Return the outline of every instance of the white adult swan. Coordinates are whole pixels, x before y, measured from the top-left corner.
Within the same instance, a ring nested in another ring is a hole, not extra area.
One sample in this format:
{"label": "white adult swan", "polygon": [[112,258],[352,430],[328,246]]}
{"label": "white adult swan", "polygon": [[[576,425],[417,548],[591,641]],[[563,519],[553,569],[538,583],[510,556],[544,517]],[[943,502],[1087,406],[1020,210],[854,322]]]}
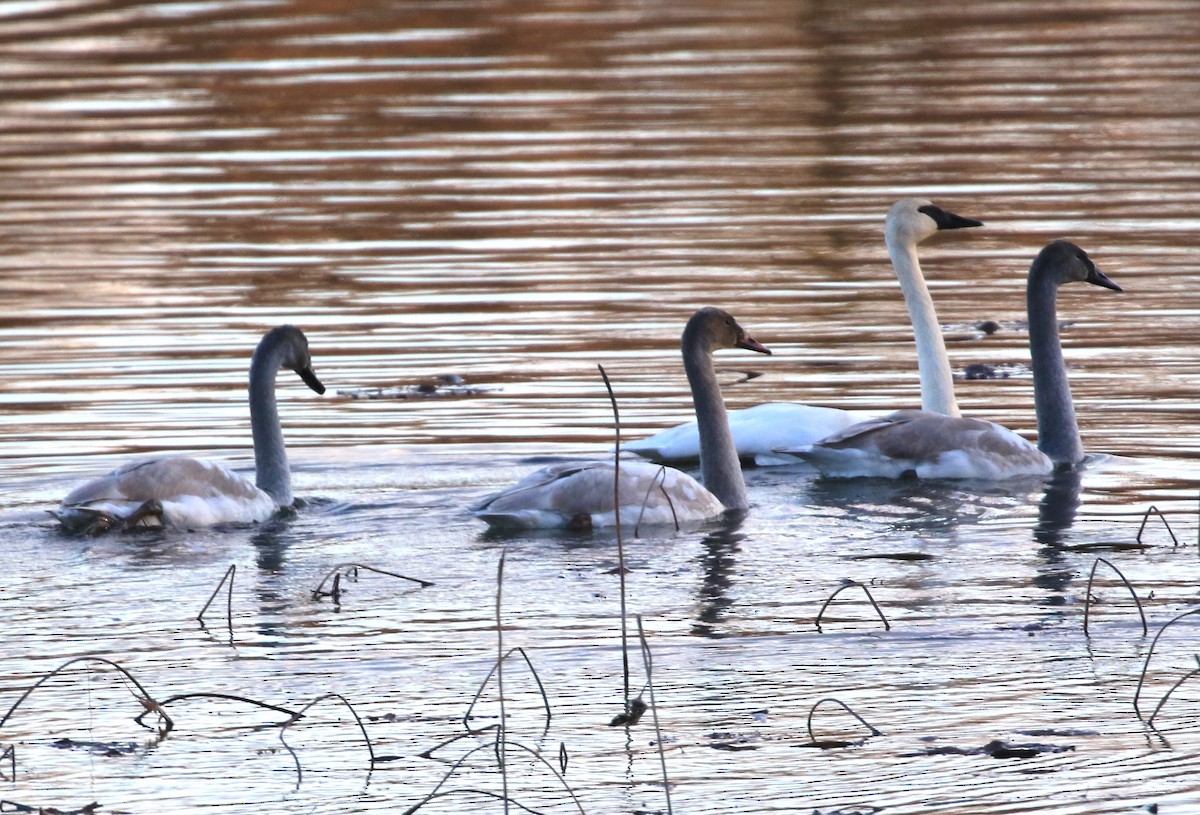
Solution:
{"label": "white adult swan", "polygon": [[[884,224],[885,241],[908,308],[916,342],[923,409],[952,416],[961,415],[953,392],[953,377],[940,326],[917,257],[916,245],[938,231],[978,226],[983,223],[947,212],[927,200],[910,198],[898,201],[891,207]],[[862,419],[864,413],[795,403],[768,403],[730,412],[729,417],[731,430],[738,453],[743,457],[763,456],[765,464],[773,450],[813,443],[849,427]],[[628,443],[622,449],[656,461],[680,461],[694,459],[700,454],[697,424],[693,421],[667,429],[649,437]]]}
{"label": "white adult swan", "polygon": [[94,534],[113,528],[126,529],[136,525],[195,528],[224,523],[262,522],[293,503],[288,463],[275,398],[276,373],[282,366],[295,371],[310,388],[320,394],[326,390],[311,369],[307,340],[301,329],[285,324],[267,331],[255,351],[250,365],[249,400],[256,469],[256,486],[219,463],[177,456],[137,460],[73,490],[53,513],[68,531]]}
{"label": "white adult swan", "polygon": [[1056,310],[1056,296],[1059,285],[1079,280],[1121,292],[1121,288],[1101,273],[1083,250],[1068,241],[1057,240],[1043,248],[1031,265],[1027,287],[1027,305],[1038,435],[1037,446],[998,424],[975,419],[950,417],[925,411],[900,411],[880,419],[864,422],[806,448],[787,450],[814,465],[823,475],[837,477],[876,476],[880,477],[957,478],[1001,479],[1016,476],[1042,474],[1078,465],[1084,458],[1060,342]]}
{"label": "white adult swan", "polygon": [[[770,350],[747,334],[727,312],[711,307],[698,310],[689,320],[682,335],[682,355],[699,425],[702,485],[682,471],[643,461],[625,460],[620,461],[619,501],[622,523],[685,525],[713,518],[729,510],[743,510],[749,507],[745,486],[712,359],[714,350],[737,347],[770,355]],[[540,470],[470,509],[492,527],[513,529],[605,527],[614,525],[614,462],[608,461],[558,463]]]}

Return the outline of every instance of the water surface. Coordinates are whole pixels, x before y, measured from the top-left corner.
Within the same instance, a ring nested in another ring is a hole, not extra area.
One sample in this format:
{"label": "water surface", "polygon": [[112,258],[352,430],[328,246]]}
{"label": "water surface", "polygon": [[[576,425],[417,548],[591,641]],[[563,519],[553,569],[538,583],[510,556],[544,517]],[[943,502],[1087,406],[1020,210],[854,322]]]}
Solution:
{"label": "water surface", "polygon": [[[776,353],[770,359],[723,351],[717,362],[731,408],[781,399],[882,411],[919,402],[911,330],[881,239],[882,216],[896,198],[919,194],[987,226],[931,238],[921,252],[956,370],[987,363],[1013,375],[956,383],[963,412],[1034,432],[1022,286],[1031,258],[1051,238],[1080,243],[1125,292],[1068,287],[1058,302],[1084,444],[1099,456],[1077,481],[994,484],[827,483],[796,467],[749,470],[753,510],[741,523],[627,539],[628,608],[645,621],[674,809],[691,812],[1085,813],[1189,810],[1198,804],[1195,682],[1182,684],[1147,728],[1132,703],[1149,645],[1122,582],[1102,564],[1087,638],[1082,631],[1087,576],[1100,555],[1120,567],[1146,605],[1152,631],[1196,603],[1197,295],[1196,20],[1192,4],[876,3],[869,8],[817,2],[678,3],[314,2],[10,2],[0,9],[0,409],[3,482],[0,707],[69,658],[102,657],[122,663],[156,699],[202,691],[241,695],[294,710],[329,692],[353,701],[380,759],[368,774],[365,744],[345,706],[325,699],[279,739],[278,714],[209,698],[171,703],[176,729],[162,741],[130,721],[141,708],[112,672],[72,670],[42,686],[0,729],[0,745],[17,744],[17,776],[1,761],[0,799],[70,810],[98,801],[102,811],[394,812],[417,803],[485,734],[420,755],[453,736],[495,656],[496,564],[504,551],[503,643],[526,649],[551,700],[549,727],[528,673],[512,663],[505,687],[510,737],[555,764],[565,744],[568,781],[586,812],[666,811],[653,726],[609,728],[622,694],[616,545],[611,534],[492,537],[463,508],[550,457],[607,455],[614,426],[597,365],[613,380],[627,437],[687,419],[691,406],[676,349],[684,320],[699,305],[724,306]],[[75,484],[137,454],[180,450],[251,465],[244,386],[249,354],[263,330],[286,321],[304,327],[328,393],[320,398],[284,375],[279,395],[302,511],[261,528],[84,539],[62,537],[44,514]],[[503,781],[485,749],[456,771],[453,787],[499,790],[540,811],[577,811],[543,763],[514,759]],[[1146,715],[1193,666],[1198,636],[1187,618],[1159,640],[1139,703]],[[332,567],[355,561],[435,581],[425,590],[365,574],[336,605],[311,593]],[[851,746],[812,748],[808,712],[828,696],[844,701],[882,733],[874,737],[828,702],[816,710],[814,735]],[[461,376],[466,387],[423,398],[376,398],[445,375]],[[867,584],[892,625],[886,631],[859,591],[845,591],[816,625],[823,602],[847,579]],[[200,628],[194,617],[233,563],[232,629],[219,599]],[[502,805],[464,792],[428,806],[447,813]],[[1129,549],[1150,505],[1168,516],[1179,545],[1158,521]],[[478,723],[498,721],[495,687],[483,693]],[[1034,753],[996,758],[996,740]]]}

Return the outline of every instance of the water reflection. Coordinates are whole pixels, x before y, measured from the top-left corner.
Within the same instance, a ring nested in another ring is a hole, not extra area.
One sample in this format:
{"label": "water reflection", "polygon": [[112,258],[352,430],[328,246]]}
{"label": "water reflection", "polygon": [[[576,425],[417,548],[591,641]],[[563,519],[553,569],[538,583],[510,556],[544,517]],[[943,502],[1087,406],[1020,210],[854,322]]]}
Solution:
{"label": "water reflection", "polygon": [[699,591],[699,610],[696,622],[692,625],[691,634],[715,639],[723,636],[720,626],[726,613],[736,600],[730,593],[737,573],[736,558],[740,544],[747,536],[741,530],[745,516],[741,513],[728,517],[718,526],[710,531],[701,542],[701,551],[698,561],[703,576]]}
{"label": "water reflection", "polygon": [[1065,534],[1072,526],[1081,503],[1082,471],[1078,467],[1059,471],[1046,480],[1046,487],[1038,506],[1038,521],[1033,531],[1033,540],[1042,545],[1038,551],[1042,561],[1033,580],[1034,585],[1050,593],[1044,602],[1049,605],[1060,605],[1066,602],[1065,594],[1069,585],[1075,580],[1077,566],[1073,560],[1065,556],[1064,545]]}

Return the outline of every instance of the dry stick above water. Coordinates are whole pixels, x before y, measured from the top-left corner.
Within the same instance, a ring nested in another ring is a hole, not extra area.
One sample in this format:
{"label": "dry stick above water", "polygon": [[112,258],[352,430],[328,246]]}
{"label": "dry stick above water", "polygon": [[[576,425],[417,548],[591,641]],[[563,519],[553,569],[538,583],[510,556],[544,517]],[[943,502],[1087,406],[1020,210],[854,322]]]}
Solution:
{"label": "dry stick above water", "polygon": [[287,728],[297,720],[303,717],[310,708],[322,701],[329,699],[336,699],[343,703],[350,711],[358,726],[368,750],[369,758],[368,774],[373,771],[376,761],[374,750],[368,735],[361,719],[351,703],[341,694],[332,692],[318,696],[305,705],[295,714],[293,719],[285,723],[281,727],[279,735],[281,742],[294,759],[296,765],[297,779],[297,788],[302,782],[302,770],[300,760],[294,749],[286,743],[285,735]]}
{"label": "dry stick above water", "polygon": [[871,594],[867,586],[857,581],[847,581],[831,594],[822,606],[815,620],[816,628],[820,631],[820,625],[823,614],[837,595],[849,587],[856,586],[862,588],[868,599],[874,608],[885,627],[885,630],[890,630],[890,624],[883,613],[880,607]]}
{"label": "dry stick above water", "polygon": [[653,682],[653,666],[651,652],[645,636],[641,614],[636,617],[640,647],[643,658],[643,663],[646,676],[646,684],[650,699],[650,704],[663,780],[663,785],[668,815],[672,815],[672,807],[670,795],[670,784],[667,769],[661,729],[658,717]]}
{"label": "dry stick above water", "polygon": [[231,643],[233,638],[232,621],[232,595],[234,579],[236,572],[236,563],[230,565],[205,604],[197,616],[198,623],[204,628],[204,615],[216,597],[222,586],[228,583],[227,598],[227,622]]}
{"label": "dry stick above water", "polygon": [[[320,599],[324,597],[331,597],[335,603],[340,602],[340,577],[344,570],[349,570],[348,576],[357,581],[359,571],[365,571],[403,580],[418,583],[423,588],[435,585],[433,582],[396,573],[367,565],[355,563],[343,563],[332,568],[319,583],[312,593],[313,599]],[[324,585],[332,578],[334,582],[333,588],[330,592],[324,591]]]}
{"label": "dry stick above water", "polygon": [[[497,658],[464,716],[463,722],[468,732],[449,740],[421,754],[421,757],[431,757],[432,752],[468,735],[476,735],[493,729],[498,733],[495,742],[474,748],[455,761],[431,792],[420,801],[405,811],[402,815],[410,815],[434,799],[456,794],[471,794],[484,796],[502,801],[506,813],[510,804],[524,811],[534,813],[538,812],[509,797],[506,752],[510,750],[520,750],[528,753],[549,769],[569,795],[580,813],[584,811],[574,791],[559,772],[537,751],[518,743],[507,741],[506,711],[504,703],[503,662],[516,651],[520,651],[534,676],[542,695],[547,714],[547,730],[549,725],[550,708],[541,680],[524,650],[518,647],[505,652],[503,648],[502,621],[502,590],[506,550],[501,555],[498,565],[495,615],[497,634]],[[474,788],[459,788],[443,791],[442,788],[469,757],[485,749],[492,749],[500,765],[503,788],[502,794]],[[500,706],[500,723],[472,731],[467,724],[471,711],[493,673],[497,678],[497,688]],[[565,745],[560,745],[559,758],[565,772]]]}
{"label": "dry stick above water", "polygon": [[614,457],[613,506],[618,558],[618,564],[620,596],[620,618],[621,646],[623,669],[623,702],[626,715],[631,713],[630,682],[630,669],[629,665],[626,598],[626,573],[621,525],[619,491],[621,440],[619,409],[611,384],[602,365],[597,365],[608,394],[613,412],[615,440]]}
{"label": "dry stick above water", "polygon": [[827,702],[837,704],[849,713],[870,731],[871,736],[879,736],[883,734],[843,702],[835,698],[829,697],[817,701],[810,709],[807,719],[807,728],[810,741],[814,744],[820,746],[845,746],[852,743],[834,742],[821,742],[816,739],[813,730],[813,718],[818,707]]}
{"label": "dry stick above water", "polygon": [[1090,573],[1085,594],[1085,614],[1083,624],[1083,633],[1089,637],[1089,620],[1092,601],[1092,587],[1098,565],[1103,562],[1114,571],[1124,584],[1133,598],[1140,615],[1143,629],[1143,636],[1148,635],[1148,629],[1146,616],[1141,603],[1133,587],[1120,570],[1113,564],[1105,558],[1096,558]]}
{"label": "dry stick above water", "polygon": [[[1146,678],[1151,660],[1158,642],[1163,633],[1171,626],[1185,617],[1200,613],[1200,608],[1196,608],[1180,614],[1163,624],[1153,639],[1147,653],[1134,696],[1133,705],[1135,711],[1139,718],[1143,718],[1139,705],[1139,700]],[[1154,711],[1147,723],[1151,722],[1172,692],[1185,680],[1197,672],[1192,671],[1168,691]]]}
{"label": "dry stick above water", "polygon": [[1137,533],[1135,537],[1136,542],[1141,543],[1142,534],[1146,527],[1148,520],[1152,514],[1157,515],[1162,521],[1173,542],[1173,546],[1178,546],[1179,542],[1167,519],[1159,509],[1155,506],[1151,505],[1144,514]]}
{"label": "dry stick above water", "polygon": [[[301,713],[283,707],[237,695],[215,692],[190,692],[171,696],[159,702],[154,712],[175,702],[187,699],[198,698],[206,698],[242,702],[252,706],[274,711],[281,713],[289,717],[288,721],[279,724],[283,727],[301,717]],[[141,721],[143,717],[153,711],[148,710],[133,719],[137,724],[145,726]]]}
{"label": "dry stick above water", "polygon": [[[159,730],[160,738],[165,737],[175,726],[171,718],[127,669],[117,663],[102,657],[85,656],[71,659],[56,668],[39,679],[23,693],[0,719],[0,730],[24,701],[37,689],[69,667],[78,663],[94,662],[114,668],[136,687],[141,695],[133,694],[144,710],[142,715],[152,711],[160,717],[165,726]],[[134,720],[140,724],[141,715]],[[15,777],[15,761],[12,771]]]}
{"label": "dry stick above water", "polygon": [[[463,717],[463,725],[467,732],[465,735],[475,735],[495,727],[490,725],[484,728],[472,729],[469,723],[472,711],[479,700],[488,682],[497,672],[499,663],[507,659],[515,653],[520,653],[529,669],[538,687],[544,706],[546,716],[543,736],[548,731],[552,717],[550,704],[543,684],[539,675],[524,649],[518,646],[508,650],[503,657],[495,662],[477,690]],[[462,737],[457,735],[452,741]],[[432,748],[429,752],[439,748]]]}

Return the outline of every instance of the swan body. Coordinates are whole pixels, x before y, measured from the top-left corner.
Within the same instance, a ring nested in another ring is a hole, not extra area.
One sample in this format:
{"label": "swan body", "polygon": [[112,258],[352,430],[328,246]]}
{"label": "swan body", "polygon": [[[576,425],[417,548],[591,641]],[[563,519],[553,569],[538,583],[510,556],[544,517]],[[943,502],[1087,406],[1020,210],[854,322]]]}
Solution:
{"label": "swan body", "polygon": [[312,390],[323,394],[324,387],[312,371],[306,337],[300,329],[286,325],[269,330],[258,345],[251,363],[249,396],[256,465],[256,482],[252,483],[220,463],[179,456],[170,456],[133,461],[72,491],[53,514],[69,532],[96,533],[140,525],[199,529],[216,524],[262,522],[293,503],[287,459],[275,398],[276,372],[282,367],[293,369]]}
{"label": "swan body", "polygon": [[[884,224],[885,241],[910,314],[917,350],[923,409],[952,416],[960,414],[953,390],[953,377],[940,326],[920,266],[916,251],[917,244],[941,230],[980,226],[981,222],[948,212],[923,199],[898,200],[890,209]],[[773,463],[772,451],[814,443],[839,432],[862,420],[865,413],[794,403],[769,403],[728,413],[730,426],[739,457],[759,458],[759,463]],[[699,436],[696,422],[688,422],[623,445],[623,449],[654,461],[686,461],[699,457]]]}
{"label": "swan body", "polygon": [[[729,510],[743,510],[750,506],[712,360],[715,349],[737,347],[770,355],[771,351],[748,335],[727,312],[714,308],[702,308],[691,317],[682,336],[682,353],[698,421],[699,451],[703,484],[679,470],[643,461],[621,460],[617,487],[620,521],[625,523],[689,525],[716,517]],[[495,528],[513,529],[605,527],[615,525],[618,513],[614,505],[614,471],[619,466],[610,460],[554,464],[532,473],[513,486],[471,507],[473,514]]]}
{"label": "swan body", "polygon": [[1060,285],[1078,280],[1118,291],[1122,289],[1101,273],[1083,250],[1067,241],[1054,241],[1037,255],[1029,271],[1027,301],[1038,432],[1037,446],[1001,425],[976,419],[947,416],[927,411],[900,411],[875,420],[863,422],[818,443],[785,451],[808,461],[824,475],[834,477],[871,476],[889,478],[903,477],[998,480],[1017,476],[1044,475],[1057,469],[1077,466],[1084,458],[1062,354],[1056,311],[1056,293]]}

